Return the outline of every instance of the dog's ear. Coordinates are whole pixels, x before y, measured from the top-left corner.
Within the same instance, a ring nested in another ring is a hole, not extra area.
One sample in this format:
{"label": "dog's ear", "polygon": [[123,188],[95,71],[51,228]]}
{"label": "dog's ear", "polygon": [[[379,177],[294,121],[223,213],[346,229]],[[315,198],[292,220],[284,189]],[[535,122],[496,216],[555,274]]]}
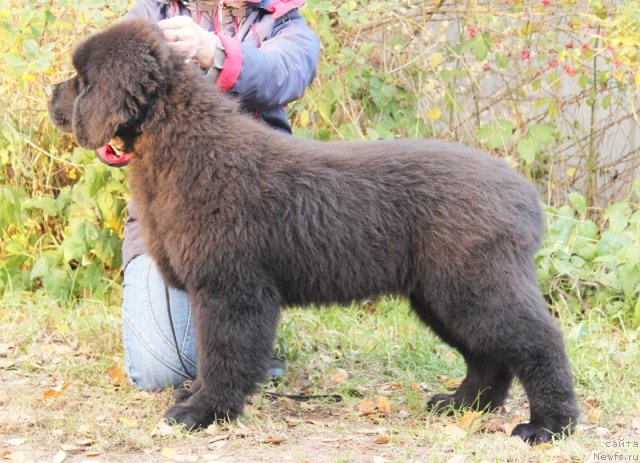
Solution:
{"label": "dog's ear", "polygon": [[106,144],[116,133],[119,127],[126,127],[128,131],[139,131],[166,80],[165,69],[169,62],[169,51],[156,27],[145,21],[126,20],[101,32],[91,36],[77,47],[74,53],[73,62],[78,74],[79,84],[79,93],[74,103],[72,118],[73,132],[79,144],[87,148],[94,149]]}

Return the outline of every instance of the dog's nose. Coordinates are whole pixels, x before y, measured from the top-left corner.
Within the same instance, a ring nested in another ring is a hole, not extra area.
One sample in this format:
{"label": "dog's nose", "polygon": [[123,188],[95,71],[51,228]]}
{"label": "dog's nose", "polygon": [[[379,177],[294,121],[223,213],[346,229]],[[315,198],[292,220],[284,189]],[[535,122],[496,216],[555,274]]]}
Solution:
{"label": "dog's nose", "polygon": [[51,99],[53,95],[53,86],[51,85],[47,85],[45,88],[45,92],[47,99]]}

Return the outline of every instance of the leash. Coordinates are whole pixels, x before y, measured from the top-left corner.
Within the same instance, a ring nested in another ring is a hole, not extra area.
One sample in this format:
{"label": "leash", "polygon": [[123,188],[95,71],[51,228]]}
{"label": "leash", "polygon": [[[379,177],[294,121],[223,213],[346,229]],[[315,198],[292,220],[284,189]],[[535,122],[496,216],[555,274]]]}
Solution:
{"label": "leash", "polygon": [[195,378],[188,370],[184,362],[177,338],[173,321],[171,312],[168,286],[165,284],[164,286],[167,311],[171,330],[177,354],[184,373],[188,379],[194,380]]}

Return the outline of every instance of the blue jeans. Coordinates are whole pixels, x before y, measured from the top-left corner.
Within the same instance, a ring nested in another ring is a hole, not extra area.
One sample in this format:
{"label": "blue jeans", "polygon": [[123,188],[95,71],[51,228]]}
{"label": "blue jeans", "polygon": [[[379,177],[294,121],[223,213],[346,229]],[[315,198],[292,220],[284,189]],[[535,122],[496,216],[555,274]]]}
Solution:
{"label": "blue jeans", "polygon": [[[122,313],[122,324],[126,374],[132,385],[140,389],[150,391],[158,391],[166,388],[179,386],[196,375],[196,353],[195,332],[187,294],[174,288],[169,288],[169,303],[179,351],[184,363],[184,368],[178,355],[167,308],[164,282],[152,259],[146,253],[136,257],[127,264],[124,273]],[[268,366],[271,378],[276,380],[285,374],[284,363],[275,357]]]}
{"label": "blue jeans", "polygon": [[[130,261],[124,271],[122,314],[122,323],[126,373],[132,385],[142,390],[156,391],[173,386],[178,386],[190,379],[179,359],[166,305],[165,284],[152,259],[144,253]],[[195,335],[187,293],[169,287],[169,296],[171,315],[180,353],[189,375],[196,377],[196,358]]]}

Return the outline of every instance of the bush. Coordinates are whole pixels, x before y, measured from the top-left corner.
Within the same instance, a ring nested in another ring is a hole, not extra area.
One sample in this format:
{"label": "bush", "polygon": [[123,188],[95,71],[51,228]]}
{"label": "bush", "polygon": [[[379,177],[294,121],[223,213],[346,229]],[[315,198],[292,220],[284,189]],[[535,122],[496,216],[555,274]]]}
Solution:
{"label": "bush", "polygon": [[[309,0],[303,13],[324,42],[317,80],[302,99],[289,107],[296,134],[321,139],[387,139],[401,136],[449,139],[480,147],[504,158],[536,183],[548,207],[549,233],[538,258],[539,274],[549,299],[579,314],[596,308],[625,323],[640,324],[638,185],[636,181],[640,156],[633,142],[640,77],[638,58],[640,4],[632,0],[615,2],[564,0],[521,1],[505,0],[487,6],[439,0],[433,2]],[[127,1],[39,1],[36,8],[16,0],[0,4],[0,42],[3,72],[0,91],[3,108],[0,132],[0,291],[45,291],[61,299],[118,297],[121,235],[128,193],[123,171],[102,166],[91,152],[83,149],[49,125],[43,88],[70,75],[69,53],[77,39],[119,17],[129,5]]]}

